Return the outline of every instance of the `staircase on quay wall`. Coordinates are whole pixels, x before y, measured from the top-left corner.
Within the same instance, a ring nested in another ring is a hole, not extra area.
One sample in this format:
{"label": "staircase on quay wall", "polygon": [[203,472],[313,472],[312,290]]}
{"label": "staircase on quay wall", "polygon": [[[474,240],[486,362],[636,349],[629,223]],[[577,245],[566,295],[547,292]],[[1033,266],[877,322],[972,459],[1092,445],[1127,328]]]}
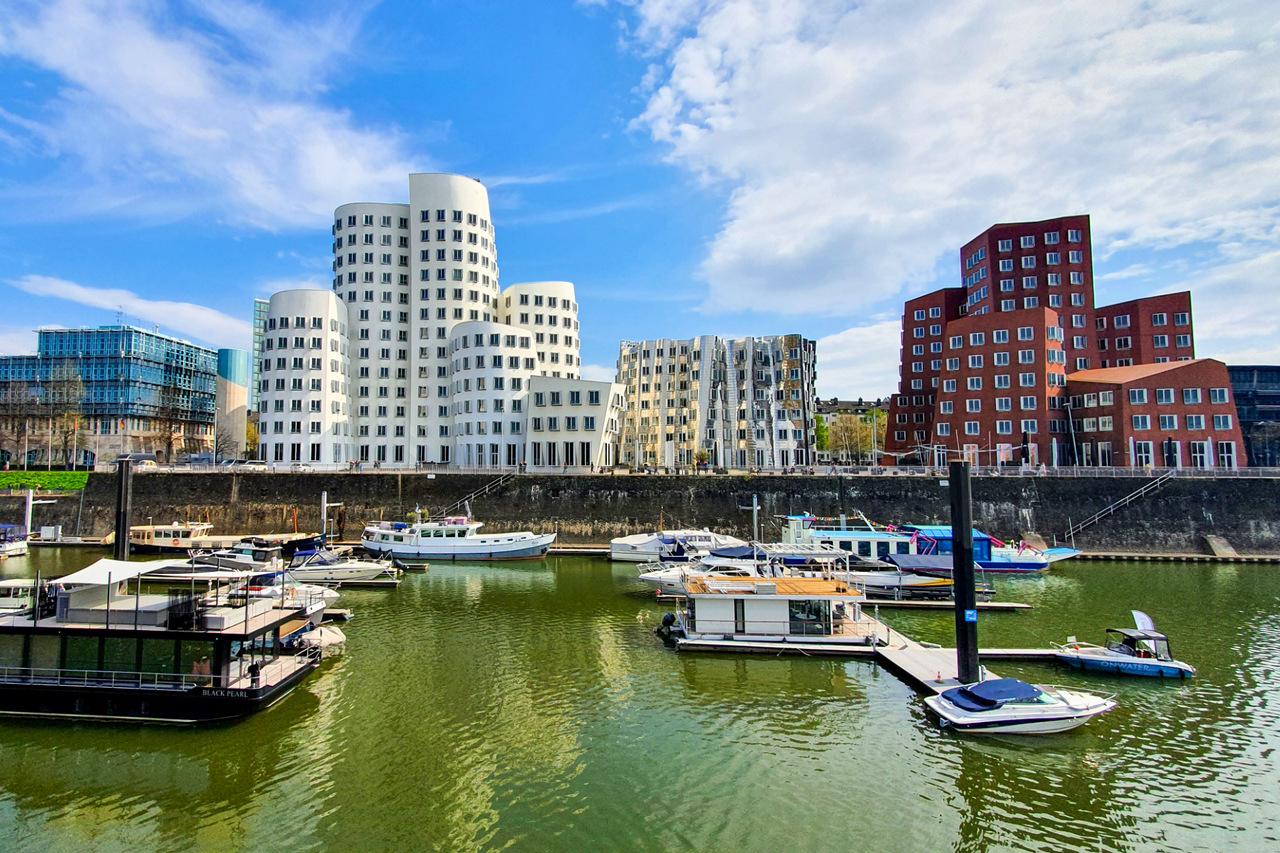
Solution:
{"label": "staircase on quay wall", "polygon": [[1076,534],[1106,518],[1121,508],[1159,490],[1163,485],[1176,476],[1176,470],[1171,470],[1161,476],[1146,483],[1138,489],[1123,497],[1118,499],[1088,518],[1071,526],[1064,534],[1064,540],[1071,542]]}
{"label": "staircase on quay wall", "polygon": [[517,476],[517,472],[511,471],[496,478],[470,493],[435,515],[430,516],[428,520],[436,521],[455,514],[460,510],[468,509],[470,501],[479,497],[485,496],[504,485]]}

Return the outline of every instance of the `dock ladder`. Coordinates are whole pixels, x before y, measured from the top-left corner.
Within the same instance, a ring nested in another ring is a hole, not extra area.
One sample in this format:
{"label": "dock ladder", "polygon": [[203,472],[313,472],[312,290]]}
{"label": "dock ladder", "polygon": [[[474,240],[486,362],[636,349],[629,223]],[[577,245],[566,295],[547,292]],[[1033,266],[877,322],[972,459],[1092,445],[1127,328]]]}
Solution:
{"label": "dock ladder", "polygon": [[502,486],[517,476],[517,472],[511,471],[498,477],[472,492],[437,514],[430,516],[430,520],[437,520],[454,514],[459,510],[469,506],[470,501],[476,498],[487,495],[492,491]]}
{"label": "dock ladder", "polygon": [[1116,510],[1158,490],[1165,483],[1176,476],[1176,470],[1171,470],[1161,476],[1148,482],[1135,491],[1113,502],[1092,516],[1071,526],[1065,533],[1063,538],[1071,542],[1076,534],[1114,513]]}

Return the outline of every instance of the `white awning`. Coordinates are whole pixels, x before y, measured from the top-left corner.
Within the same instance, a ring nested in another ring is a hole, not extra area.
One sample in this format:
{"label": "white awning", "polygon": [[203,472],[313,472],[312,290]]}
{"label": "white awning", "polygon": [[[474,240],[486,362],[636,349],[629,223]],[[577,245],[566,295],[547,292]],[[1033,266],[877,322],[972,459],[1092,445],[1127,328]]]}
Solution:
{"label": "white awning", "polygon": [[83,569],[61,578],[56,579],[56,583],[67,585],[103,585],[125,581],[166,566],[163,562],[130,562],[104,558]]}

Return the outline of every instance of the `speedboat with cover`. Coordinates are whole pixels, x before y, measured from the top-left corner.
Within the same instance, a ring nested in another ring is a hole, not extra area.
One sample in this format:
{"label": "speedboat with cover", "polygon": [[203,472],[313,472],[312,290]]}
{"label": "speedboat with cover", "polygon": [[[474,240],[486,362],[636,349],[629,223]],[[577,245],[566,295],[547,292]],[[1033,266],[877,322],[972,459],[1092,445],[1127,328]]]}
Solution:
{"label": "speedboat with cover", "polygon": [[695,560],[718,548],[746,545],[744,541],[732,536],[712,532],[705,528],[701,530],[665,530],[652,533],[635,534],[610,540],[610,559],[615,561],[636,562],[686,562]]}
{"label": "speedboat with cover", "polygon": [[967,732],[1011,734],[1050,734],[1068,731],[1115,707],[1114,695],[1100,696],[1054,685],[1035,685],[1013,678],[997,678],[949,689],[939,695],[925,697],[924,703],[939,719],[941,726]]}
{"label": "speedboat with cover", "polygon": [[1077,641],[1075,637],[1069,637],[1066,644],[1053,644],[1059,650],[1056,656],[1059,661],[1078,669],[1127,675],[1184,678],[1193,676],[1196,668],[1172,657],[1167,636],[1156,630],[1150,616],[1136,609],[1133,613],[1136,628],[1107,628],[1105,646]]}
{"label": "speedboat with cover", "polygon": [[327,584],[356,583],[375,580],[391,581],[399,578],[401,571],[389,560],[353,559],[349,555],[328,549],[316,549],[296,552],[285,572],[295,580],[304,583]]}

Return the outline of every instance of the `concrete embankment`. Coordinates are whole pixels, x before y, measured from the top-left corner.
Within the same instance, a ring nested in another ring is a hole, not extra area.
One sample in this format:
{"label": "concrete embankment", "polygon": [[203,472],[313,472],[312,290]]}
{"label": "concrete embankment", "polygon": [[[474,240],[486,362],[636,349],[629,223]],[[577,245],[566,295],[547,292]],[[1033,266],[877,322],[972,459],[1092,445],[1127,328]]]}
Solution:
{"label": "concrete embankment", "polygon": [[[935,476],[684,476],[518,476],[471,501],[472,513],[492,530],[559,530],[561,543],[603,543],[616,536],[666,527],[708,527],[748,538],[751,534],[750,496],[759,495],[764,539],[779,536],[774,516],[805,512],[830,517],[857,511],[882,522],[946,523],[949,517],[948,493]],[[218,474],[148,473],[134,477],[134,522],[188,520],[210,521],[219,532],[266,532],[293,529],[318,530],[321,492],[344,504],[346,538],[356,538],[362,522],[379,519],[404,520],[416,507],[436,513],[495,480],[484,475],[397,473]],[[1077,535],[1074,545],[1091,552],[1210,554],[1205,536],[1220,537],[1243,554],[1280,553],[1280,480],[1256,478],[1176,478]],[[1088,517],[1150,481],[1144,478],[1074,478],[1005,476],[973,479],[975,525],[994,535],[1014,539],[1037,533],[1052,545],[1072,523]],[[35,509],[35,524],[62,524],[64,532],[97,537],[111,530],[115,496],[115,475],[93,474],[83,495],[73,494]],[[0,496],[0,519],[21,521],[22,497]]]}

